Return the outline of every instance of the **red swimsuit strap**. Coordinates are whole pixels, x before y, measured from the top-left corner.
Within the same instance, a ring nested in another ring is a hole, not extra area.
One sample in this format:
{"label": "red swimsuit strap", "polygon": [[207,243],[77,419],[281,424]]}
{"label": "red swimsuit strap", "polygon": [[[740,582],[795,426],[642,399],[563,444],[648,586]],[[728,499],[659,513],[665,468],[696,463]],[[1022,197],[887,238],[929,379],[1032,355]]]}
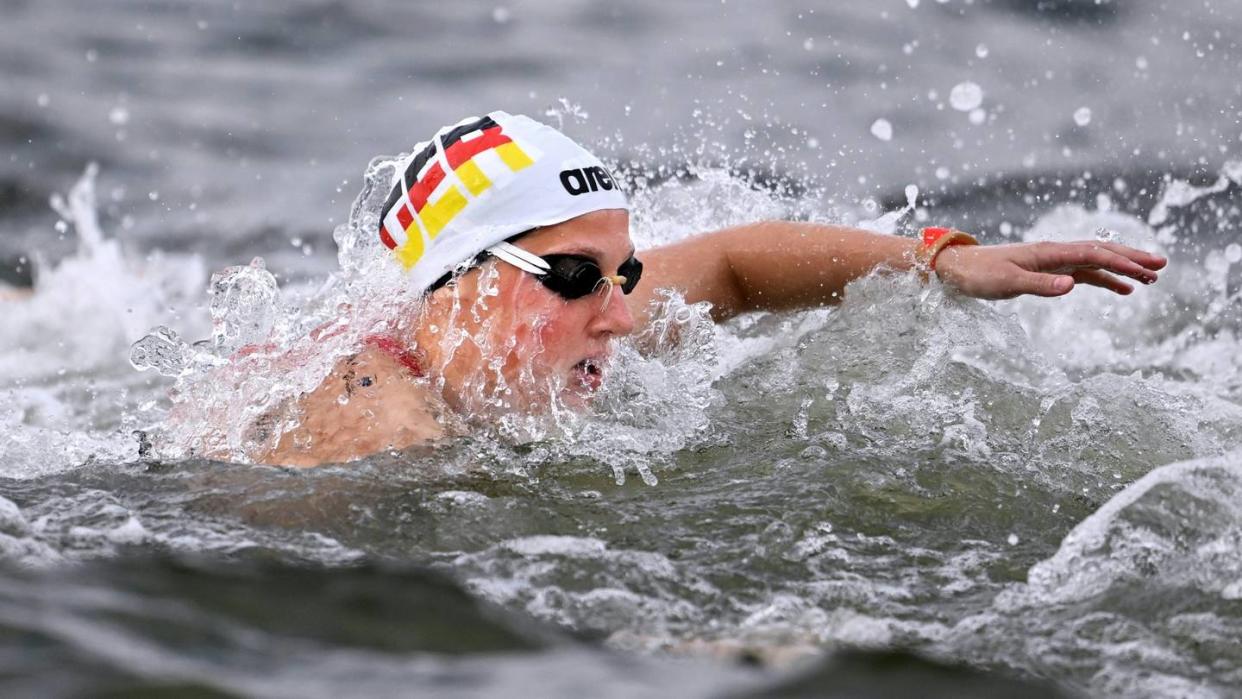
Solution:
{"label": "red swimsuit strap", "polygon": [[405,347],[403,343],[390,336],[382,335],[370,335],[365,338],[364,343],[369,346],[374,347],[387,354],[405,367],[415,376],[420,377],[424,376],[423,370],[414,352]]}

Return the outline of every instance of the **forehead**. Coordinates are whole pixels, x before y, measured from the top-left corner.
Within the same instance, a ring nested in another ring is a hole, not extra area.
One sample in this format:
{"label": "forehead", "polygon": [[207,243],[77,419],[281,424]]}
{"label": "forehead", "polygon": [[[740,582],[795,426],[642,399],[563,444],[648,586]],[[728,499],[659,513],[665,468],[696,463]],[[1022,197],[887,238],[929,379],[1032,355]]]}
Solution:
{"label": "forehead", "polygon": [[522,238],[521,246],[537,254],[546,254],[560,252],[585,252],[603,257],[624,259],[633,251],[633,245],[629,235],[629,213],[621,209],[610,209],[586,214],[555,225],[539,229]]}

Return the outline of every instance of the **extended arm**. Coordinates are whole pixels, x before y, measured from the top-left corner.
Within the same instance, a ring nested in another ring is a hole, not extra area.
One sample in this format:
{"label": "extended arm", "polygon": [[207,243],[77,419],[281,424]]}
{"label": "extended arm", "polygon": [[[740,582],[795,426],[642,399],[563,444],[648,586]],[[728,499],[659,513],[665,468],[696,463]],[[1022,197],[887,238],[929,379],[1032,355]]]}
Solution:
{"label": "extended arm", "polygon": [[[796,222],[774,221],[741,226],[702,235],[641,253],[645,265],[644,280],[630,301],[637,315],[659,288],[677,288],[689,302],[709,301],[718,320],[753,310],[786,310],[840,302],[846,285],[880,267],[901,271],[915,265],[916,240],[845,227]],[[1057,296],[1069,292],[1076,282],[1097,285],[1125,295],[1132,289],[1113,273],[1151,284],[1166,261],[1161,257],[1116,244],[1091,241],[1071,243],[1040,243],[946,248],[937,259],[936,272],[941,280],[968,295],[992,300],[1026,294]]]}

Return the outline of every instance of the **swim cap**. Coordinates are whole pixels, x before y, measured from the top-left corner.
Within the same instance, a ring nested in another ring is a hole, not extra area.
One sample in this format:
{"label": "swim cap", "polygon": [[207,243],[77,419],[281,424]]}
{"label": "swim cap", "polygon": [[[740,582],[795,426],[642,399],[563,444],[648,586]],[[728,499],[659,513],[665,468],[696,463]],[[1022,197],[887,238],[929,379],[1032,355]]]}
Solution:
{"label": "swim cap", "polygon": [[471,118],[441,129],[431,141],[418,144],[398,168],[391,193],[381,213],[379,237],[410,274],[415,293],[421,293],[439,279],[492,246],[532,228],[556,224],[593,211],[629,208],[625,197],[601,161],[559,131],[526,117],[497,111],[480,118]]}

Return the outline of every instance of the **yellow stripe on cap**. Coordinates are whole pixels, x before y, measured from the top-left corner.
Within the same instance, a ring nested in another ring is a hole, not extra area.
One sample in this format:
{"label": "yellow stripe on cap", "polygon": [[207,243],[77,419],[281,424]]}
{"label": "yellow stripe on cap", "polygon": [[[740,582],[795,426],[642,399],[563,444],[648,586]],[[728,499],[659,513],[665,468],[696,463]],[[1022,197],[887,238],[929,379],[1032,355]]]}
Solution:
{"label": "yellow stripe on cap", "polygon": [[491,186],[491,182],[478,165],[472,160],[462,163],[455,172],[472,196],[477,196],[487,189]]}
{"label": "yellow stripe on cap", "polygon": [[455,186],[450,186],[436,203],[427,203],[418,214],[426,229],[429,237],[435,238],[444,227],[461,211],[467,206],[467,200]]}
{"label": "yellow stripe on cap", "polygon": [[407,230],[408,238],[405,243],[399,246],[395,251],[396,257],[407,271],[413,267],[423,256],[425,249],[424,240],[422,234],[413,223]]}
{"label": "yellow stripe on cap", "polygon": [[514,142],[510,142],[499,146],[494,149],[506,165],[515,172],[519,171],[533,164],[533,160]]}

